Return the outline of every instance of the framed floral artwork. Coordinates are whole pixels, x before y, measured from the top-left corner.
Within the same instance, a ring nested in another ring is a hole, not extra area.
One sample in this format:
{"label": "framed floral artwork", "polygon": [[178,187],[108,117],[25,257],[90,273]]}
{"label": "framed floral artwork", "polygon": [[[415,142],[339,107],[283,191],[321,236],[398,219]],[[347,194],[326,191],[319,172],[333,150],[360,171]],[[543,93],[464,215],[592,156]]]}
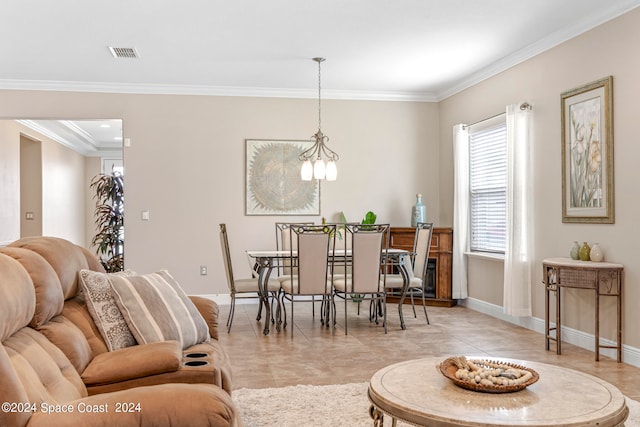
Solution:
{"label": "framed floral artwork", "polygon": [[562,128],[562,221],[566,223],[614,223],[613,122],[612,87],[614,79],[610,76],[583,86],[561,93]]}
{"label": "framed floral artwork", "polygon": [[311,141],[269,140],[248,140],[246,142],[246,215],[320,215],[320,186],[318,180],[302,181],[300,173],[302,162],[298,159],[299,154],[309,147]]}

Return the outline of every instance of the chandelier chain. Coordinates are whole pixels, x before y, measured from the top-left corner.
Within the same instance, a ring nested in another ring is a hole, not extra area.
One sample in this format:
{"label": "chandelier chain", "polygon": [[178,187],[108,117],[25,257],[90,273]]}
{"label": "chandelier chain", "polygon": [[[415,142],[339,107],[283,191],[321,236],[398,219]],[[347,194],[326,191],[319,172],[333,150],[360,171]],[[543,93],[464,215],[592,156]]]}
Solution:
{"label": "chandelier chain", "polygon": [[324,58],[317,58],[318,68],[318,129],[321,130],[321,62],[324,61]]}

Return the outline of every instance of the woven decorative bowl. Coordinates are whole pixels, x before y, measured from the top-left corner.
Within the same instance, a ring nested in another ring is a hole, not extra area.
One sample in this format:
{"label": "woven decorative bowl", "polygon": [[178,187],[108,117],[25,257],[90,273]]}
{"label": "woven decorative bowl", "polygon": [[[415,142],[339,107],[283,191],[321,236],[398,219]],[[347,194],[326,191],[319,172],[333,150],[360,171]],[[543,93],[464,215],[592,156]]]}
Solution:
{"label": "woven decorative bowl", "polygon": [[476,383],[476,382],[459,379],[455,375],[459,368],[455,361],[456,358],[448,358],[438,365],[439,369],[444,376],[449,379],[458,386],[473,391],[489,393],[507,393],[519,391],[524,389],[528,386],[538,381],[540,375],[534,370],[521,365],[501,361],[481,360],[473,360],[475,364],[482,366],[483,362],[496,363],[513,368],[530,372],[533,376],[525,382],[513,385],[494,385],[490,386]]}

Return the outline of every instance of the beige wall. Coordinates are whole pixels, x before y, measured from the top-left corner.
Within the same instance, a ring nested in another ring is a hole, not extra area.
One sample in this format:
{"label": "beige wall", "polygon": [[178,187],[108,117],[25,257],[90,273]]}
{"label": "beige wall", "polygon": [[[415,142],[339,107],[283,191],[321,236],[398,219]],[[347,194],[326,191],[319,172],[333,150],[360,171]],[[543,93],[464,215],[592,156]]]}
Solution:
{"label": "beige wall", "polygon": [[[640,93],[640,56],[635,54],[640,41],[640,9],[622,16],[441,102],[440,107],[440,163],[441,224],[452,224],[453,213],[452,128],[454,124],[473,122],[503,111],[505,105],[525,101],[533,104],[534,130],[534,209],[531,216],[535,231],[534,267],[532,277],[534,317],[544,318],[544,298],[541,262],[545,257],[568,256],[569,247],[574,240],[600,243],[608,260],[625,264],[624,344],[640,347],[640,329],[632,327],[640,320],[634,306],[640,295],[640,289],[635,285],[640,279],[640,267],[637,262],[637,214],[640,204],[636,196],[638,171],[635,161],[640,157],[640,146],[637,142],[637,100]],[[615,200],[616,220],[614,225],[562,224],[561,187],[561,144],[560,93],[609,75],[614,77],[614,126]],[[495,261],[474,260],[469,271],[470,297],[501,304],[502,280],[484,272],[495,271]],[[593,334],[593,295],[583,292],[569,291],[563,301],[565,325]],[[607,338],[615,339],[615,305],[608,299],[600,310],[605,320],[600,332]]]}
{"label": "beige wall", "polygon": [[[31,209],[41,220],[41,229],[27,231],[27,235],[37,234],[50,235],[65,238],[76,243],[85,245],[86,239],[86,215],[85,174],[84,157],[39,133],[32,130],[12,120],[0,120],[0,198],[3,202],[0,206],[0,244],[6,244],[21,237],[20,220],[26,213],[21,211],[20,156],[20,140],[25,136],[34,141],[39,141],[37,149],[41,152],[39,171],[27,171],[41,182],[41,191],[37,185],[28,188],[29,194],[24,195],[26,199],[34,197],[42,202],[36,208],[36,202],[30,202]],[[39,194],[30,194],[33,190]]]}
{"label": "beige wall", "polygon": [[[218,223],[227,222],[233,261],[239,277],[249,275],[245,249],[275,249],[275,220],[337,220],[341,210],[351,220],[360,220],[368,210],[376,211],[379,221],[401,226],[410,225],[410,214],[416,193],[423,193],[431,220],[438,224],[438,105],[434,103],[323,100],[323,131],[331,138],[329,145],[339,153],[338,180],[321,184],[321,215],[316,217],[245,216],[245,139],[308,139],[317,129],[317,101],[310,99],[143,95],[16,91],[0,91],[0,117],[23,118],[122,118],[124,137],[130,139],[132,145],[124,150],[126,177],[125,216],[126,266],[142,273],[167,268],[189,293],[204,294],[227,293],[218,235]],[[150,211],[150,221],[141,221],[141,210]],[[199,276],[200,265],[208,265],[209,275]]]}
{"label": "beige wall", "polygon": [[59,236],[82,245],[86,242],[86,224],[85,169],[85,157],[55,142],[44,140],[42,146],[42,160],[43,164],[42,173],[43,184],[42,189],[43,218],[42,231],[43,235]]}
{"label": "beige wall", "polygon": [[19,135],[14,130],[13,122],[4,121],[0,121],[0,246],[5,245],[20,237],[20,142]]}

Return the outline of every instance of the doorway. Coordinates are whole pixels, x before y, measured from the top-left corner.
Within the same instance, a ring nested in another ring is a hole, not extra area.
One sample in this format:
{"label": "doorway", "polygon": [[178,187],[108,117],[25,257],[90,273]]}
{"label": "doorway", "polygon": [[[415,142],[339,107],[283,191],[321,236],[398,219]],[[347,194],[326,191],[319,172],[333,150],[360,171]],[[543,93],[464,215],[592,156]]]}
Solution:
{"label": "doorway", "polygon": [[41,236],[42,234],[42,169],[42,146],[41,141],[33,139],[20,133],[20,238],[31,236]]}

